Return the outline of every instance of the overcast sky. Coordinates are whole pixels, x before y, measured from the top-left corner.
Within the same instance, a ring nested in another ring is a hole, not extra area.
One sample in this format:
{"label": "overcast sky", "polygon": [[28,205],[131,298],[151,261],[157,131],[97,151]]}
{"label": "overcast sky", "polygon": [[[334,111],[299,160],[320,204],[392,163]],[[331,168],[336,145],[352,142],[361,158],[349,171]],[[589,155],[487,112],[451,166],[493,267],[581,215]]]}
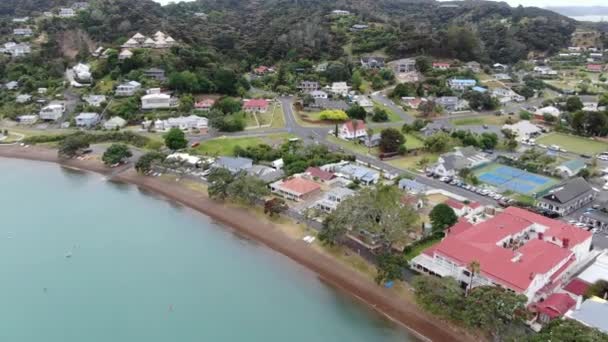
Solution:
{"label": "overcast sky", "polygon": [[604,0],[504,0],[512,6],[524,5],[525,6],[535,6],[539,7],[554,6],[586,6],[601,5],[608,6],[608,1]]}

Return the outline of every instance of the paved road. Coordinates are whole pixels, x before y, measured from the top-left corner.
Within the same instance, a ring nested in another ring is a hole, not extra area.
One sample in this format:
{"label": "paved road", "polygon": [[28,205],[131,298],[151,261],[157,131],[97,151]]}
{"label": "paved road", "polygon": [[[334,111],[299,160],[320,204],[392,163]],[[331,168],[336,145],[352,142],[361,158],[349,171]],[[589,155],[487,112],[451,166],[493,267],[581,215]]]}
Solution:
{"label": "paved road", "polygon": [[397,105],[390,99],[380,92],[376,92],[371,95],[371,97],[373,100],[380,103],[394,112],[406,123],[411,124],[416,119],[412,115],[405,112],[401,107]]}

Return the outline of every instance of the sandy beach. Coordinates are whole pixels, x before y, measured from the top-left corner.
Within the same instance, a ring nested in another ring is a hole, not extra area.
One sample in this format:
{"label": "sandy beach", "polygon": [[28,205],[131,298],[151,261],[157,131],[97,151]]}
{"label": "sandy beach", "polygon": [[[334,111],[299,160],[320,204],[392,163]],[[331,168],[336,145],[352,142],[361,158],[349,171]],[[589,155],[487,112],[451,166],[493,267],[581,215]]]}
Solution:
{"label": "sandy beach", "polygon": [[109,169],[97,160],[58,160],[56,150],[33,146],[26,148],[16,145],[0,147],[0,157],[14,158],[50,162],[112,176],[113,180],[130,183],[160,195],[198,211],[230,227],[240,234],[260,242],[272,249],[288,257],[316,273],[325,282],[348,293],[394,321],[403,325],[424,340],[439,341],[472,341],[476,339],[461,331],[456,331],[447,324],[423,312],[414,304],[402,298],[397,297],[389,290],[382,287],[338,261],[311,248],[301,241],[293,239],[278,229],[269,221],[261,220],[245,210],[227,206],[210,199],[204,194],[166,179],[139,175],[134,169],[128,168],[117,174],[118,169]]}

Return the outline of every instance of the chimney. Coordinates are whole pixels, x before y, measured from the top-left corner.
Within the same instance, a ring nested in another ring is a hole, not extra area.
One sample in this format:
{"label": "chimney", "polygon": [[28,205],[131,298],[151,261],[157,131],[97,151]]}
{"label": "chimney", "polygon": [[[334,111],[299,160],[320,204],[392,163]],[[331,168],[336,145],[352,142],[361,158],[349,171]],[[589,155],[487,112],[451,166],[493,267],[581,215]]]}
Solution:
{"label": "chimney", "polygon": [[544,233],[540,232],[538,234],[538,238],[539,240],[543,240],[544,238]]}
{"label": "chimney", "polygon": [[577,298],[576,305],[575,304],[575,309],[576,311],[580,310],[581,305],[583,300],[583,296],[581,295],[580,294]]}
{"label": "chimney", "polygon": [[568,238],[564,238],[562,242],[563,248],[566,248],[566,250],[569,246],[569,240]]}

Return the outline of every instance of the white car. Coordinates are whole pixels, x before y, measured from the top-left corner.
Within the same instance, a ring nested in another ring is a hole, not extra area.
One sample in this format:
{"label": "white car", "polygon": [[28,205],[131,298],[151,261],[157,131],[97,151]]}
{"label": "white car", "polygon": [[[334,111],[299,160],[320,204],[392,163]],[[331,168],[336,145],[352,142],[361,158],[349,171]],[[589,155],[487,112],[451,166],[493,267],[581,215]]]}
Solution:
{"label": "white car", "polygon": [[543,144],[538,144],[539,147],[545,149],[547,148],[547,146]]}
{"label": "white car", "polygon": [[586,227],[586,224],[584,223],[579,222],[575,224],[575,226],[581,228]]}
{"label": "white car", "polygon": [[602,189],[608,191],[608,183],[606,183],[603,187]]}
{"label": "white car", "polygon": [[449,177],[441,177],[439,180],[442,182],[446,182],[449,181]]}
{"label": "white car", "polygon": [[608,161],[608,156],[606,155],[600,155],[597,157],[599,160]]}
{"label": "white car", "polygon": [[554,151],[559,151],[560,149],[561,148],[557,145],[551,145],[547,148]]}
{"label": "white car", "polygon": [[560,148],[559,151],[563,153],[567,153],[568,151],[566,149]]}
{"label": "white car", "polygon": [[567,223],[571,224],[575,224],[577,221],[572,219],[567,221],[569,222]]}

